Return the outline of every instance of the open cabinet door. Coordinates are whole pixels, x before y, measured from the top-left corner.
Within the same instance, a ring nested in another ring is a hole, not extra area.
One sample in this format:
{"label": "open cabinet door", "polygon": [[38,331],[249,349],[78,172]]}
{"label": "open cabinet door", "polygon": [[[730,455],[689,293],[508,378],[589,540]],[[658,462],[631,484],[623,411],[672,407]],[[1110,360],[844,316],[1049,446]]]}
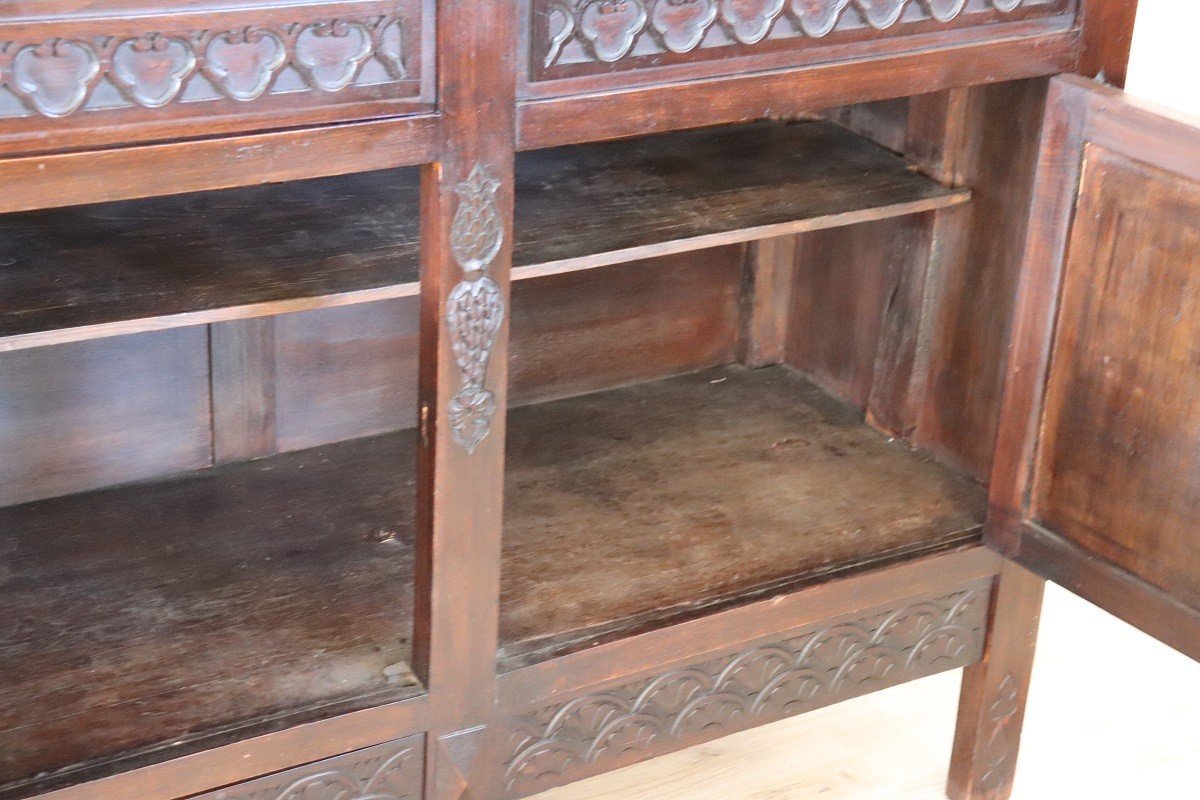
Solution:
{"label": "open cabinet door", "polygon": [[1071,590],[1196,659],[1200,659],[1200,126],[1200,119],[1187,118],[1138,101],[1117,90],[1074,77],[1058,77],[1051,84],[993,477],[987,541],[1005,555]]}

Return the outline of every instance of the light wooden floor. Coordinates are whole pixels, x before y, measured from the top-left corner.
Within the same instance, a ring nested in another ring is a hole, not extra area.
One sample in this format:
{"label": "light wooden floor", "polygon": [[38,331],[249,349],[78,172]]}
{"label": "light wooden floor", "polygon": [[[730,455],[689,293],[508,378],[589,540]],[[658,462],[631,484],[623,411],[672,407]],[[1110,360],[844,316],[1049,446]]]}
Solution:
{"label": "light wooden floor", "polygon": [[[1197,800],[1200,796],[1200,665],[1054,586],[1049,586],[1014,800]],[[955,671],[738,735],[540,795],[539,800],[943,800],[960,674]]]}

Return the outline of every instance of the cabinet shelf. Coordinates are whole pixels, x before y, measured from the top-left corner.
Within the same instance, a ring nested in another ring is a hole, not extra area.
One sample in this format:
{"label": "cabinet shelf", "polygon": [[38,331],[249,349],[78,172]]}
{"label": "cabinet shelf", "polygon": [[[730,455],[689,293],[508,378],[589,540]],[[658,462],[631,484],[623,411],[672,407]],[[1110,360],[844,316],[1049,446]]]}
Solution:
{"label": "cabinet shelf", "polygon": [[[172,478],[0,509],[8,574],[0,585],[0,618],[13,621],[0,648],[0,786],[24,776],[140,749],[179,755],[188,743],[209,743],[231,730],[269,729],[304,718],[403,699],[423,691],[407,669],[412,627],[412,430]],[[784,367],[757,370],[729,367],[515,409],[511,412],[501,610],[501,667],[508,669],[853,570],[977,541],[985,504],[982,488],[866,427],[859,416]]]}
{"label": "cabinet shelf", "polygon": [[986,505],[984,488],[865,425],[860,412],[839,402],[787,367],[756,369],[732,366],[512,410],[509,416],[500,632],[502,669],[507,670],[857,570],[979,541]]}
{"label": "cabinet shelf", "polygon": [[[0,795],[31,776],[83,765],[92,774],[148,763],[354,710],[407,699],[425,692],[409,669],[412,646],[412,471],[413,451],[392,438],[322,448],[150,482],[0,509]],[[393,480],[363,481],[361,469]]]}
{"label": "cabinet shelf", "polygon": [[[12,349],[414,295],[419,291],[419,170],[406,168],[279,184],[6,215],[0,221],[0,350]],[[822,122],[741,125],[523,153],[517,159],[514,278],[606,265],[627,260],[926,211],[967,201],[969,191],[945,187],[909,169],[902,159],[844,128]]]}

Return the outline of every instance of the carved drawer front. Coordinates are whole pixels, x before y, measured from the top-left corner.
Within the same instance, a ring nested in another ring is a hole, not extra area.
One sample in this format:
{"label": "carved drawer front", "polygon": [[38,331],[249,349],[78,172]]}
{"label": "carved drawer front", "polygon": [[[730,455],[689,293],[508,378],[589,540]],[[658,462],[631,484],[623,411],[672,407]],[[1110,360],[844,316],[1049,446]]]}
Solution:
{"label": "carved drawer front", "polygon": [[[322,2],[264,5],[211,4],[216,10],[203,10],[204,4],[190,4],[188,12],[154,13],[122,2],[104,16],[74,14],[28,19],[0,14],[0,140],[8,150],[43,146],[51,136],[54,148],[316,123],[419,111],[430,107],[433,54],[424,51],[432,35],[432,0],[388,0],[384,2]],[[48,14],[58,4],[46,3]]]}
{"label": "carved drawer front", "polygon": [[942,671],[972,664],[982,658],[991,582],[985,579],[948,594],[897,604],[760,639],[718,655],[708,654],[655,672],[594,687],[577,697],[540,703],[504,722],[502,797],[517,798],[701,742]]}
{"label": "carved drawer front", "polygon": [[751,69],[790,66],[928,46],[932,36],[960,30],[965,38],[1005,37],[1032,24],[1066,28],[1072,24],[1077,0],[530,0],[527,40],[530,46],[528,96],[545,96],[664,79],[664,72],[680,77],[704,77]]}
{"label": "carved drawer front", "polygon": [[372,747],[243,783],[197,797],[191,800],[421,800],[423,777],[423,737],[415,736]]}

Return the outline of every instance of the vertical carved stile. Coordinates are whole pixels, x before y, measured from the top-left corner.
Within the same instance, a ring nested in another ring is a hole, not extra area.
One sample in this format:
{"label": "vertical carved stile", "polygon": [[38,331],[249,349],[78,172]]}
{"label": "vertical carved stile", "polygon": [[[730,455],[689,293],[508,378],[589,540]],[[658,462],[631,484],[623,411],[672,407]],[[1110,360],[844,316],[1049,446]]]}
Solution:
{"label": "vertical carved stile", "polygon": [[450,400],[449,413],[452,439],[470,454],[489,435],[497,404],[495,394],[485,387],[487,368],[506,311],[500,286],[488,273],[488,268],[500,252],[503,244],[503,226],[495,196],[500,185],[481,164],[475,164],[467,180],[456,187],[459,203],[450,231],[451,250],[456,262],[463,271],[463,280],[454,287],[447,301],[446,317],[451,344],[461,377],[461,387]]}
{"label": "vertical carved stile", "polygon": [[1020,707],[1016,681],[1012,675],[1006,675],[999,688],[997,698],[990,708],[988,722],[991,728],[982,757],[985,770],[979,781],[980,789],[986,792],[993,792],[1002,787],[1007,776],[1011,777],[1015,764],[1017,744],[1010,724]]}

